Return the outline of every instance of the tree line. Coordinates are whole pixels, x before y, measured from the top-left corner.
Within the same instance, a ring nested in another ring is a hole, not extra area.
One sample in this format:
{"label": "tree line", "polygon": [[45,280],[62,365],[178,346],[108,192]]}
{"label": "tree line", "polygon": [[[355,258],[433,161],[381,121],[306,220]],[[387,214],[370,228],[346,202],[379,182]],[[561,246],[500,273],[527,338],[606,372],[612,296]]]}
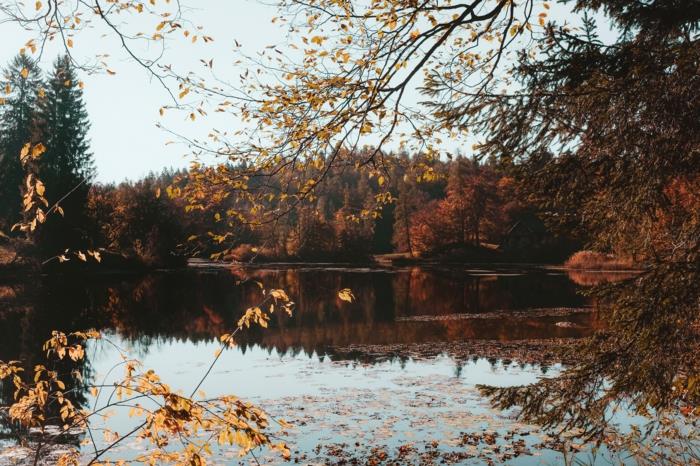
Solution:
{"label": "tree line", "polygon": [[[431,160],[431,177],[426,177],[410,167],[423,162],[420,155],[401,153],[385,155],[386,172],[380,178],[353,170],[334,170],[317,190],[290,212],[270,222],[257,224],[227,220],[226,212],[244,208],[239,199],[228,197],[197,206],[190,205],[179,193],[198,177],[197,169],[167,170],[133,182],[93,185],[88,194],[87,209],[93,247],[116,251],[150,265],[172,264],[190,256],[218,260],[255,261],[365,261],[378,254],[397,254],[406,259],[424,257],[455,260],[532,260],[561,261],[581,242],[577,238],[549,229],[538,215],[537,209],[514,178],[515,167],[503,167],[493,159],[483,163],[460,155],[450,160]],[[387,189],[392,198],[377,206],[376,198]],[[280,180],[266,180],[268,187]],[[251,189],[255,189],[256,180],[250,180]],[[524,231],[514,232],[520,225]],[[358,161],[365,155],[356,154]]]}
{"label": "tree line", "polygon": [[[516,181],[517,166],[501,164],[495,157],[483,162],[460,155],[442,160],[407,152],[385,154],[382,174],[371,171],[350,169],[347,165],[332,169],[323,183],[287,214],[267,222],[231,221],[231,211],[253,208],[233,195],[194,205],[181,193],[196,186],[208,168],[198,167],[150,175],[138,181],[107,184],[94,183],[95,167],[87,135],[90,125],[79,78],[68,56],[58,58],[46,77],[35,61],[22,53],[12,60],[4,72],[6,97],[0,115],[0,198],[2,231],[9,231],[22,217],[26,175],[18,156],[27,142],[44,145],[46,151],[37,162],[36,176],[43,182],[48,205],[59,204],[61,214],[48,216],[45,224],[24,242],[25,254],[56,262],[64,250],[92,249],[118,255],[134,264],[153,266],[182,264],[187,257],[248,261],[269,260],[362,261],[375,254],[402,253],[408,258],[421,256],[450,257],[454,260],[561,260],[571,249],[572,239],[558,237],[546,229],[533,204]],[[249,189],[282,189],[284,178],[272,176],[264,181],[248,179]],[[344,155],[350,164],[362,162],[374,148],[369,147]],[[516,225],[525,225],[526,238],[515,243],[509,235]],[[244,174],[248,168],[243,164],[229,168]]]}

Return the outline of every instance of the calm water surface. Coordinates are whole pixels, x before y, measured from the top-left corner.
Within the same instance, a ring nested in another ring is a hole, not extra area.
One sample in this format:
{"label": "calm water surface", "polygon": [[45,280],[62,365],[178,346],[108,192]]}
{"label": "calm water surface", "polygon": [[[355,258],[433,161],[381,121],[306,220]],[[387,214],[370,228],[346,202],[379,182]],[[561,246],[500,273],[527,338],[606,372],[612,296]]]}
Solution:
{"label": "calm water surface", "polygon": [[[79,280],[50,276],[34,282],[21,281],[0,283],[0,360],[20,359],[30,365],[41,359],[40,345],[52,329],[73,330],[96,327],[148,368],[153,368],[173,387],[191,391],[215,355],[218,336],[231,330],[244,310],[260,301],[259,281],[267,288],[283,288],[297,305],[292,317],[275,312],[268,330],[254,329],[241,337],[237,347],[224,354],[202,387],[209,396],[230,392],[265,406],[272,413],[296,424],[288,436],[296,460],[306,464],[322,464],[371,453],[378,445],[390,453],[405,444],[417,451],[404,461],[420,463],[436,441],[440,454],[471,451],[472,459],[461,457],[453,463],[470,464],[505,461],[511,464],[551,464],[561,460],[560,452],[533,447],[548,440],[546,433],[513,421],[513,413],[493,411],[473,387],[477,384],[506,385],[526,384],[559,371],[561,366],[551,361],[547,366],[517,363],[518,353],[500,357],[494,341],[512,345],[525,340],[574,339],[589,335],[602,325],[598,314],[580,293],[581,287],[563,273],[540,270],[425,269],[411,268],[395,270],[310,266],[233,269],[200,263],[196,269],[180,273],[159,273],[143,277],[93,276]],[[114,347],[99,341],[88,348],[86,370],[93,378],[110,380],[109,370],[119,358]],[[466,432],[497,432],[500,452],[488,445],[470,446],[460,440]],[[517,438],[522,438],[529,453],[509,459],[505,454]],[[109,428],[125,432],[133,421],[120,413],[109,421]],[[350,287],[357,299],[351,304],[337,299],[338,290]],[[236,460],[236,451],[220,451],[216,459],[225,465]],[[139,450],[139,443],[124,444],[122,456]],[[86,393],[84,403],[95,401]]]}

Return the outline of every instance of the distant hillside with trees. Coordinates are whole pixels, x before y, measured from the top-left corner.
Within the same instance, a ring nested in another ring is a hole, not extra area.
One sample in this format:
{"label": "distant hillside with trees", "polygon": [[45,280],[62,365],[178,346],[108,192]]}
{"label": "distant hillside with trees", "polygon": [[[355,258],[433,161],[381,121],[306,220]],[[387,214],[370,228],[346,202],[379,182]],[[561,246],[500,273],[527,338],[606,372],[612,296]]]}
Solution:
{"label": "distant hillside with trees", "polygon": [[[138,181],[92,186],[88,196],[91,247],[117,251],[151,265],[172,264],[184,257],[244,261],[322,261],[363,262],[375,255],[401,253],[404,258],[431,258],[448,261],[563,261],[580,242],[549,230],[513,176],[514,167],[502,167],[491,161],[482,164],[460,155],[452,160],[430,162],[432,176],[426,180],[410,167],[425,162],[420,155],[403,154],[386,156],[387,173],[381,179],[353,170],[337,170],[330,174],[314,195],[275,221],[256,225],[226,221],[224,213],[244,208],[238,199],[226,198],[200,206],[189,205],[179,195],[198,175],[197,170],[164,171]],[[376,196],[388,186],[393,199],[377,207]]]}
{"label": "distant hillside with trees", "polygon": [[[10,241],[16,258],[31,257],[40,263],[54,265],[70,257],[66,251],[92,250],[123,265],[152,267],[182,265],[189,256],[216,260],[366,262],[376,255],[393,254],[410,261],[425,258],[454,262],[483,261],[563,261],[580,243],[547,228],[524,186],[516,182],[519,167],[490,159],[482,162],[461,155],[440,161],[422,154],[392,153],[384,155],[382,172],[356,169],[374,148],[369,147],[344,155],[346,164],[333,167],[312,194],[303,196],[294,208],[259,223],[250,220],[255,207],[237,196],[208,196],[197,191],[201,177],[211,175],[209,167],[195,165],[188,170],[167,170],[140,180],[111,184],[93,184],[95,169],[87,135],[90,124],[83,100],[82,85],[68,57],[57,58],[51,71],[44,74],[35,61],[21,54],[13,59],[4,73],[7,96],[0,112],[0,230],[10,231],[28,209],[24,196],[27,176],[18,156],[26,143],[41,144],[45,151],[35,162],[34,176],[42,181],[46,204],[38,208],[55,213],[46,216],[45,225],[28,235],[15,231]],[[281,176],[249,177],[247,165],[227,167],[233,173],[237,172],[249,191],[288,192]],[[247,212],[236,221],[236,212]]]}

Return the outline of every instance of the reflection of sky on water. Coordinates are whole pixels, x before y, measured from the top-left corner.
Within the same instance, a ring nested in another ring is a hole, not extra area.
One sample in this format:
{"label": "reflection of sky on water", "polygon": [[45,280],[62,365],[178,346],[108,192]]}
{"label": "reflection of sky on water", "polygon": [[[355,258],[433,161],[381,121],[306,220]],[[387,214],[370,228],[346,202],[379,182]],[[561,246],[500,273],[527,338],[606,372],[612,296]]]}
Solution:
{"label": "reflection of sky on water", "polygon": [[[318,390],[341,389],[351,384],[355,388],[371,388],[377,384],[387,384],[398,375],[429,378],[434,375],[455,377],[466,384],[496,384],[504,386],[531,383],[536,381],[541,371],[535,368],[522,369],[513,364],[506,369],[499,363],[493,366],[486,360],[465,363],[460,370],[455,361],[448,357],[443,357],[427,362],[381,362],[371,366],[350,362],[333,362],[322,356],[300,356],[281,355],[276,351],[253,346],[246,348],[245,353],[239,348],[228,349],[224,352],[202,387],[209,396],[231,393],[247,398],[267,398],[311,394],[319,394]],[[205,372],[219,345],[213,342],[169,341],[157,340],[146,350],[130,348],[130,343],[112,335],[107,337],[131,354],[142,354],[139,358],[146,369],[152,368],[175,389],[190,390]],[[98,342],[99,349],[92,343],[89,352],[96,355],[92,360],[96,379],[100,379],[119,358],[118,351],[104,342]]]}
{"label": "reflection of sky on water", "polygon": [[[296,424],[287,438],[294,449],[312,455],[318,444],[345,443],[351,451],[379,445],[390,450],[409,443],[422,445],[437,439],[444,451],[464,451],[465,447],[454,444],[462,432],[496,431],[501,437],[511,431],[522,432],[529,449],[546,437],[534,426],[526,426],[514,421],[511,414],[492,410],[474,388],[476,384],[507,386],[533,383],[544,374],[538,367],[494,364],[484,359],[469,361],[458,366],[454,359],[444,356],[426,361],[388,361],[365,365],[350,361],[336,362],[318,355],[282,355],[276,351],[253,346],[226,350],[201,388],[208,397],[224,394],[233,394],[262,405],[272,414]],[[152,368],[173,388],[189,394],[207,368],[218,346],[215,342],[195,342],[179,340],[153,341],[146,352],[112,334],[110,339],[123,348],[140,353],[145,369]],[[90,348],[97,380],[101,378],[119,357],[115,349],[104,342],[96,342]],[[537,456],[523,456],[509,460],[508,465],[559,464],[561,453],[543,449]],[[109,421],[109,428],[124,432],[134,425],[124,412],[118,412]],[[118,451],[123,455],[144,448],[145,443],[130,442]],[[219,461],[232,461],[235,456],[231,451],[218,452]],[[556,374],[562,367],[554,366],[547,369],[547,377]],[[463,464],[482,464],[483,459],[475,458]],[[628,421],[618,414],[620,421]]]}

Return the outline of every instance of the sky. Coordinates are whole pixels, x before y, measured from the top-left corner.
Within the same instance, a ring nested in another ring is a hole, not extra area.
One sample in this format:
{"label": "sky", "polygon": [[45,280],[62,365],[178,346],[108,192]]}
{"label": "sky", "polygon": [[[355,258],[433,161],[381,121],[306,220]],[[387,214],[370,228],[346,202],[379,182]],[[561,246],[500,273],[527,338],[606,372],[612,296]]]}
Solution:
{"label": "sky", "polygon": [[[92,59],[98,54],[109,53],[109,66],[116,74],[80,74],[84,85],[84,95],[91,122],[89,136],[96,165],[98,182],[119,182],[126,179],[135,180],[151,172],[158,172],[168,167],[183,168],[192,160],[188,148],[180,144],[169,144],[173,137],[155,125],[159,122],[177,133],[195,135],[207,130],[200,121],[194,124],[188,121],[185,114],[168,111],[163,119],[159,114],[159,109],[170,102],[167,91],[141,67],[127,56],[114,35],[104,34],[105,29],[84,31],[76,37],[73,53],[78,58]],[[189,0],[190,7],[185,12],[186,17],[203,26],[206,33],[215,39],[213,43],[189,45],[179,41],[168,48],[162,62],[170,64],[181,70],[201,69],[200,58],[215,58],[215,68],[224,74],[231,73],[232,82],[242,70],[237,70],[233,62],[234,41],[240,43],[245,54],[252,55],[269,45],[286,43],[286,32],[281,26],[271,24],[271,19],[278,14],[275,7],[255,0]],[[12,23],[1,23],[0,28],[0,64],[6,64],[31,36]],[[42,67],[47,71],[56,56],[65,50],[57,44],[46,49],[42,56]],[[215,116],[209,116],[206,122],[210,125]],[[229,119],[225,125],[236,124]],[[230,131],[236,128],[225,127]]]}
{"label": "sky", "polygon": [[[77,57],[93,57],[98,53],[110,53],[109,65],[116,75],[80,73],[84,85],[84,96],[91,123],[89,137],[97,168],[97,182],[117,182],[127,179],[135,180],[153,171],[158,172],[167,167],[185,167],[189,162],[187,147],[166,143],[173,138],[163,130],[156,127],[156,123],[164,121],[159,115],[160,107],[169,103],[169,96],[160,83],[152,80],[147,71],[128,58],[121,49],[116,37],[85,31],[86,37],[79,35],[75,38],[74,53]],[[275,8],[254,1],[240,0],[196,0],[197,8],[187,12],[187,16],[204,26],[208,35],[216,40],[208,46],[181,47],[179,42],[167,51],[163,62],[185,67],[197,62],[200,57],[215,57],[219,60],[229,57],[235,39],[249,52],[263,48],[268,44],[284,40],[284,33],[270,21],[275,14]],[[15,24],[5,23],[0,26],[0,65],[5,66],[31,36],[20,30]],[[42,57],[42,68],[49,71],[51,63],[62,49],[56,46],[47,48]],[[192,128],[184,122],[184,114],[174,115],[163,123],[175,130]]]}

